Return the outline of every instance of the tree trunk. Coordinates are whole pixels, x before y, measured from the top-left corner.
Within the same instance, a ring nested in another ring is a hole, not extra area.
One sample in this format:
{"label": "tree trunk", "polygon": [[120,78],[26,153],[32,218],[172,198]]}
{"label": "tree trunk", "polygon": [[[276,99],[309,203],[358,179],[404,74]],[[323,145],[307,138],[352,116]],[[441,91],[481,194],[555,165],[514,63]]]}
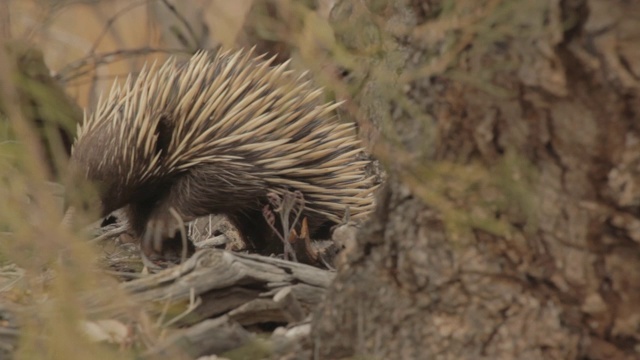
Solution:
{"label": "tree trunk", "polygon": [[368,132],[376,153],[388,169],[389,180],[370,224],[358,235],[358,245],[347,252],[335,282],[314,322],[314,342],[321,359],[355,356],[384,359],[640,359],[640,1],[585,0],[526,0],[398,1],[388,2],[338,0],[331,15],[338,42],[349,51],[353,65],[351,83],[359,86],[353,100],[361,123],[370,122],[380,133]]}

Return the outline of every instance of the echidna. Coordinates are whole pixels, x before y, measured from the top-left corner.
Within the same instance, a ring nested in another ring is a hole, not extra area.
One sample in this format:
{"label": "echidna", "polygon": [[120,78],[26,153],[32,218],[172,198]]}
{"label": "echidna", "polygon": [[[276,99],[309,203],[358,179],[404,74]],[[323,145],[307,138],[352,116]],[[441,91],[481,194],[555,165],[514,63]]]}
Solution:
{"label": "echidna", "polygon": [[312,231],[324,223],[339,223],[348,207],[351,218],[363,218],[372,208],[373,183],[363,170],[368,161],[358,161],[356,155],[364,150],[356,137],[354,124],[341,122],[331,114],[338,104],[320,102],[322,91],[311,86],[304,76],[287,69],[287,64],[272,67],[271,62],[246,51],[213,55],[201,50],[182,65],[171,59],[157,69],[155,65],[144,69],[135,80],[128,78],[124,86],[114,84],[107,98],[101,98],[94,113],[85,117],[84,123],[78,129],[71,160],[73,168],[98,185],[103,215],[125,206],[132,231],[148,246],[175,235],[181,220],[185,222],[206,214],[223,213],[240,222],[256,223],[269,193],[281,194],[294,190],[301,191],[305,200],[304,216],[309,219]]}

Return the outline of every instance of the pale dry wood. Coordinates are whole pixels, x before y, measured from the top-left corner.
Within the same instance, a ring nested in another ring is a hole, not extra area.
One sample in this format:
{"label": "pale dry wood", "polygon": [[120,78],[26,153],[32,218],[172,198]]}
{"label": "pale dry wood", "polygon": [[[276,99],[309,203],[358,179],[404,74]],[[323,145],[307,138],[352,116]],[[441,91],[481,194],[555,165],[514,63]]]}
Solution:
{"label": "pale dry wood", "polygon": [[185,351],[189,357],[195,358],[206,355],[213,354],[220,354],[238,348],[247,344],[254,339],[253,335],[246,330],[240,325],[232,320],[227,316],[223,316],[218,318],[204,321],[182,331],[174,333],[165,340],[149,350],[144,354],[144,358],[174,358],[177,356],[183,356]]}
{"label": "pale dry wood", "polygon": [[157,344],[145,354],[150,358],[171,355],[180,348],[187,351],[189,357],[213,353],[217,354],[256,343],[255,338],[249,331],[254,325],[279,323],[283,325],[298,323],[309,317],[311,311],[324,297],[326,289],[334,277],[334,273],[306,265],[263,256],[243,254],[214,249],[206,249],[198,252],[183,264],[121,285],[139,301],[158,305],[158,309],[171,307],[171,314],[179,314],[172,319],[166,316],[166,322],[186,327],[173,333]]}
{"label": "pale dry wood", "polygon": [[[311,312],[324,297],[327,288],[333,279],[335,273],[306,265],[263,256],[243,254],[214,249],[205,249],[197,252],[183,264],[120,285],[132,298],[137,305],[128,304],[137,307],[142,304],[146,313],[156,315],[166,337],[154,341],[145,354],[145,358],[189,359],[208,354],[221,354],[229,350],[269,352],[274,351],[274,340],[266,340],[256,337],[256,333],[262,333],[260,325],[273,324],[290,327],[309,322]],[[144,320],[128,309],[113,306],[110,295],[115,291],[112,287],[104,287],[83,295],[83,300],[89,309],[90,318],[112,319],[123,324],[137,323],[141,325]],[[0,327],[0,354],[14,352],[19,329],[14,326]],[[289,348],[300,347],[300,336],[288,339],[279,338],[277,347]],[[3,311],[0,307],[0,316],[4,319],[10,319],[15,311]]]}
{"label": "pale dry wood", "polygon": [[[210,349],[229,348],[230,344],[243,345],[248,339],[240,329],[262,324],[292,324],[308,318],[312,309],[323,299],[326,291],[334,276],[333,272],[319,269],[306,265],[263,256],[243,254],[214,249],[206,249],[198,252],[183,264],[151,275],[122,284],[123,288],[141,303],[149,303],[150,312],[165,312],[172,315],[163,316],[166,324],[185,326],[191,326],[175,333],[161,343],[151,352],[164,351],[175,343],[188,344],[190,355],[207,353]],[[205,337],[206,330],[218,335]],[[217,328],[224,327],[224,331]],[[216,317],[215,321],[209,320]]]}

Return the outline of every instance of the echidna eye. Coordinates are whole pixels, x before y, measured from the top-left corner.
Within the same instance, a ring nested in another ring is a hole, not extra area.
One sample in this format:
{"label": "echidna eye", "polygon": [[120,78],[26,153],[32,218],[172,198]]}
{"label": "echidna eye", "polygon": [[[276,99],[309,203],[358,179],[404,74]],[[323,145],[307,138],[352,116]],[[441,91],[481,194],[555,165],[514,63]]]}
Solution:
{"label": "echidna eye", "polygon": [[342,79],[349,77],[349,76],[351,73],[349,69],[345,68],[340,68],[339,70],[339,74],[340,78],[344,78]]}

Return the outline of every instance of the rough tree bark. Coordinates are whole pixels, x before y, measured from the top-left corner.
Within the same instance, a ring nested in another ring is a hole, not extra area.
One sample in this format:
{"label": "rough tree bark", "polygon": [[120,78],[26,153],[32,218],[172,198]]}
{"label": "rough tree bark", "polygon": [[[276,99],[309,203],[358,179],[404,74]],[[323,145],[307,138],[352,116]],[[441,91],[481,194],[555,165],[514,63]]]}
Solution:
{"label": "rough tree bark", "polygon": [[640,17],[639,1],[577,0],[338,1],[331,15],[338,41],[363,68],[351,69],[359,90],[352,101],[358,106],[360,121],[371,121],[381,131],[375,150],[391,173],[387,189],[380,194],[378,209],[370,225],[359,234],[357,247],[350,250],[325,303],[315,316],[314,341],[319,358],[332,359],[356,355],[382,359],[640,359]]}

